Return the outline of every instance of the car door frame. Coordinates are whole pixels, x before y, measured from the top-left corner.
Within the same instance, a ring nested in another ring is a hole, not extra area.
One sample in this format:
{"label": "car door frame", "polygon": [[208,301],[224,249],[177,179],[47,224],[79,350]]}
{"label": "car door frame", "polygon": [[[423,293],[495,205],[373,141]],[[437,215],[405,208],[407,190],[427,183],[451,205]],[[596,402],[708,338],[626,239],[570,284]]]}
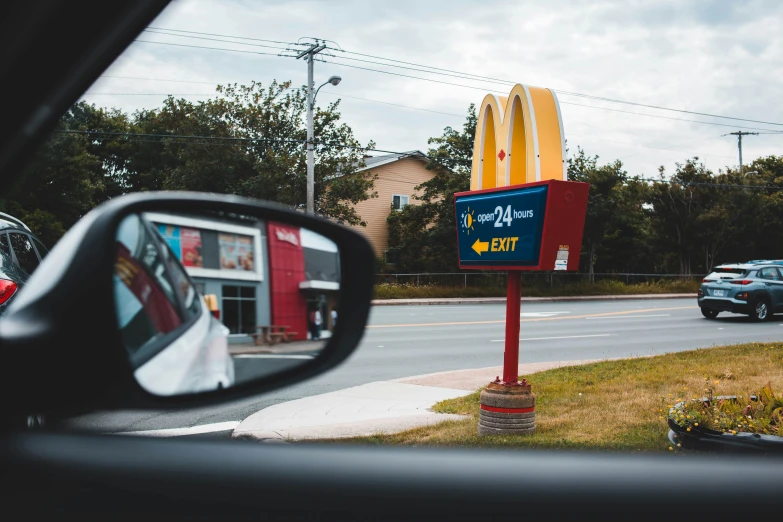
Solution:
{"label": "car door frame", "polygon": [[[758,271],[758,278],[765,286],[770,301],[771,313],[783,309],[783,274],[778,267],[768,266],[763,266]],[[762,275],[763,271],[770,270],[778,274],[779,279],[777,280],[767,278]]]}
{"label": "car door frame", "polygon": [[10,234],[16,234],[25,235],[32,246],[38,260],[38,264],[36,267],[40,265],[42,258],[33,240],[33,236],[28,232],[18,229],[7,229],[3,231],[6,236],[12,255],[13,261],[18,269],[29,278],[32,274],[27,272],[21,265],[15,251],[13,244],[10,239]]}

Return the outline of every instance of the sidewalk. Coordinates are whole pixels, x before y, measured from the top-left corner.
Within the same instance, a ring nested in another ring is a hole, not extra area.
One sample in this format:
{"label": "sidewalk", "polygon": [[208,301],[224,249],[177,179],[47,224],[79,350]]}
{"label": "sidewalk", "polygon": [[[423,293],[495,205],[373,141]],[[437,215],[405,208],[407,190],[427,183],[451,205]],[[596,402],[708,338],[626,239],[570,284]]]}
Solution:
{"label": "sidewalk", "polygon": [[[232,437],[268,441],[305,440],[343,438],[397,432],[450,420],[460,420],[462,416],[450,414],[441,414],[431,411],[432,406],[438,402],[467,395],[486,385],[502,373],[502,366],[434,373],[387,381],[375,382],[342,390],[286,402],[266,408],[248,417],[235,428]],[[518,375],[526,375],[554,368],[590,363],[594,360],[578,360],[527,364],[519,365]]]}
{"label": "sidewalk", "polygon": [[[680,293],[678,294],[644,294],[622,295],[592,296],[569,296],[547,297],[522,297],[520,301],[524,303],[535,302],[552,302],[585,301],[628,300],[645,300],[691,298],[697,298],[696,293]],[[483,298],[426,298],[404,299],[378,299],[372,300],[372,306],[393,306],[430,305],[465,304],[498,304],[507,302],[505,297],[487,297]]]}
{"label": "sidewalk", "polygon": [[321,339],[315,341],[311,340],[280,342],[273,345],[266,344],[260,345],[256,345],[252,342],[248,343],[235,343],[228,346],[230,355],[261,354],[288,354],[317,351],[323,349],[331,335],[330,331],[327,330],[322,333]]}

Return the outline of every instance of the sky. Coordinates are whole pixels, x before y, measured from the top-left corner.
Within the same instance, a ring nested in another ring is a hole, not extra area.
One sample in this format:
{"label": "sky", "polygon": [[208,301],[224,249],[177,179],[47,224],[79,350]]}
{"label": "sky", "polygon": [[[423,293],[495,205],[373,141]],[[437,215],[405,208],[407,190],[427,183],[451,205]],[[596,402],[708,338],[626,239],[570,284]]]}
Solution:
{"label": "sky", "polygon": [[[427,138],[441,135],[445,127],[462,128],[469,104],[479,104],[486,93],[509,94],[513,82],[557,90],[570,155],[580,147],[603,163],[621,159],[630,175],[656,176],[660,165],[670,174],[677,164],[696,155],[713,171],[738,165],[737,136],[721,136],[738,130],[769,133],[743,137],[743,158],[746,165],[756,157],[783,153],[783,114],[783,1],[586,1],[346,0],[312,1],[215,0],[174,0],[87,92],[83,99],[96,105],[129,111],[158,107],[168,93],[195,101],[213,97],[216,84],[283,81],[305,86],[307,73],[305,61],[281,56],[318,37],[330,47],[315,64],[316,87],[335,74],[343,78],[338,86],[325,85],[318,95],[318,106],[340,99],[341,116],[362,143],[374,140],[377,148],[391,151],[428,150]],[[651,108],[617,101],[704,113],[700,115]],[[728,116],[757,122],[714,117]],[[193,46],[235,50],[197,49]]]}

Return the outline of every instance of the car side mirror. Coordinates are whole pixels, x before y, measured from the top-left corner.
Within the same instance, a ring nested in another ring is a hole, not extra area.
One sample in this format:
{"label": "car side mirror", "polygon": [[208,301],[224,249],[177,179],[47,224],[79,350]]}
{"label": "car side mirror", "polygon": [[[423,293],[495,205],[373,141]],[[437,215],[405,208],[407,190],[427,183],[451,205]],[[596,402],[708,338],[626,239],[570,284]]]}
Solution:
{"label": "car side mirror", "polygon": [[295,383],[330,369],[350,355],[360,340],[367,320],[372,292],[374,255],[368,241],[350,228],[275,205],[238,197],[182,192],[131,194],[107,202],[86,215],[53,248],[13,302],[0,324],[0,342],[10,357],[7,368],[35,368],[35,372],[17,371],[5,384],[21,401],[11,401],[11,408],[39,412],[109,408],[173,408],[234,399]]}

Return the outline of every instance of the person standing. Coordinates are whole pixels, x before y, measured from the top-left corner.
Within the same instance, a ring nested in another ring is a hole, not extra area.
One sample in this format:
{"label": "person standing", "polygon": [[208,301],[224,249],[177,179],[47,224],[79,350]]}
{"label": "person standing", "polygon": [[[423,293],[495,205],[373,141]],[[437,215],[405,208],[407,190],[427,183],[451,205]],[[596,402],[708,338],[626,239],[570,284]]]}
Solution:
{"label": "person standing", "polygon": [[320,339],[322,320],[320,310],[316,309],[314,313],[314,325],[315,323],[314,331],[315,335],[314,339]]}

